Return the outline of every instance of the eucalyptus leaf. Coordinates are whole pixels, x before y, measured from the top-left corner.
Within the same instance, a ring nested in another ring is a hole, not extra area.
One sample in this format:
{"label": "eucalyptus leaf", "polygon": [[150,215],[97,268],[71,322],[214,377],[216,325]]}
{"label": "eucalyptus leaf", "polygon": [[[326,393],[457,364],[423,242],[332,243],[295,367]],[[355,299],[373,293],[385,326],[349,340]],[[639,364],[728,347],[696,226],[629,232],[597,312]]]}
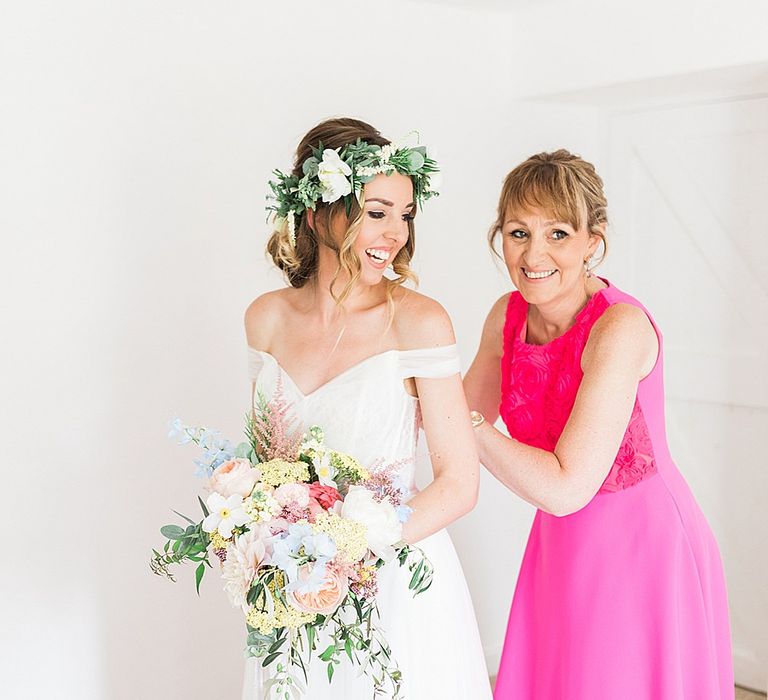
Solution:
{"label": "eucalyptus leaf", "polygon": [[184,536],[185,532],[182,528],[176,525],[166,525],[160,528],[161,534],[165,537],[172,540],[179,540]]}

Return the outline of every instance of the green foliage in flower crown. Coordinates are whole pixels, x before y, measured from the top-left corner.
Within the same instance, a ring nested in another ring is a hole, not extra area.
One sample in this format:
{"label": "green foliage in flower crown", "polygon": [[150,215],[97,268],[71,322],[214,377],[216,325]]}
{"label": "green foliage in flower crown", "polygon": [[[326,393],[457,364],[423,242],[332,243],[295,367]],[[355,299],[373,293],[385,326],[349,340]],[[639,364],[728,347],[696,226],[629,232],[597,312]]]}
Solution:
{"label": "green foliage in flower crown", "polygon": [[[346,212],[350,213],[353,199],[358,197],[364,185],[380,173],[389,174],[397,172],[410,177],[413,183],[415,200],[420,206],[428,199],[439,194],[436,189],[430,187],[430,177],[439,171],[436,161],[429,157],[425,146],[401,146],[393,143],[382,147],[358,139],[355,143],[344,146],[338,151],[339,159],[348,166],[351,172],[346,178],[352,191],[344,196]],[[299,177],[276,170],[272,171],[277,179],[269,182],[271,193],[268,197],[267,213],[280,220],[301,216],[308,208],[314,210],[318,201],[328,192],[319,175],[324,156],[322,142],[302,164],[303,176]],[[334,201],[341,197],[337,196],[327,201]]]}

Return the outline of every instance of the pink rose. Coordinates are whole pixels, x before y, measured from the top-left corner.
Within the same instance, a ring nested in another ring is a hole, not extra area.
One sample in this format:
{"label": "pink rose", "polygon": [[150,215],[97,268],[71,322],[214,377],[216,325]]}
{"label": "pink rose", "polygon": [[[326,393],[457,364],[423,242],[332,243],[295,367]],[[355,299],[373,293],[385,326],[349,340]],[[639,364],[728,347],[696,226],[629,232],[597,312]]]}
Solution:
{"label": "pink rose", "polygon": [[[291,605],[298,610],[303,612],[330,615],[337,609],[347,595],[348,589],[348,578],[332,565],[328,565],[326,569],[326,576],[319,591],[308,593],[300,593],[292,590],[288,595]],[[304,581],[309,577],[311,565],[307,564],[299,568],[299,580]]]}
{"label": "pink rose", "polygon": [[226,498],[236,494],[244,498],[250,495],[255,485],[261,477],[261,472],[246,459],[239,458],[224,463],[215,469],[210,478],[208,486],[210,491],[218,493]]}
{"label": "pink rose", "polygon": [[309,504],[310,489],[305,483],[289,483],[278,486],[272,494],[281,507],[293,505],[299,508],[306,508]]}
{"label": "pink rose", "polygon": [[309,493],[324,509],[329,510],[332,508],[335,502],[342,500],[340,495],[337,489],[333,487],[320,484],[320,482],[314,482],[309,485]]}

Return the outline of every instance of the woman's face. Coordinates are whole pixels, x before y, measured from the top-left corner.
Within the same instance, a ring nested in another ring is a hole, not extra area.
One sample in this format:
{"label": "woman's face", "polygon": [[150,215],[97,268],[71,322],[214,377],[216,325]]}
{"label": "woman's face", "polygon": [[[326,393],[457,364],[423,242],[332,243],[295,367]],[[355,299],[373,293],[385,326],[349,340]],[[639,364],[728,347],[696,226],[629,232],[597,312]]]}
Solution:
{"label": "woman's face", "polygon": [[363,187],[363,213],[362,224],[353,248],[360,261],[361,269],[360,283],[368,285],[374,285],[380,282],[385,270],[389,267],[397,254],[409,240],[409,222],[415,214],[416,208],[413,198],[413,185],[410,177],[397,173],[389,175],[379,174]]}
{"label": "woman's face", "polygon": [[546,305],[570,298],[584,289],[584,261],[593,254],[599,243],[599,236],[589,233],[585,227],[578,230],[566,222],[556,221],[545,211],[538,209],[524,212],[510,212],[506,218],[501,231],[503,239],[503,256],[512,281],[528,303],[535,305]]}

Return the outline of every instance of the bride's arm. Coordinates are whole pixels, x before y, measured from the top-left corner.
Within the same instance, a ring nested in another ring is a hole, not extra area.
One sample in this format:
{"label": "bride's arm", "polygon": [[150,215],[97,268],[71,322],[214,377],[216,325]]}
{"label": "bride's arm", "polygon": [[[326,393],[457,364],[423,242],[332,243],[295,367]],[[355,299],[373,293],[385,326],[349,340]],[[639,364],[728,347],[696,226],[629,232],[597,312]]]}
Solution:
{"label": "bride's arm", "polygon": [[[415,543],[441,529],[471,510],[476,503],[479,483],[479,462],[467,404],[459,373],[445,378],[415,378],[417,392],[434,478],[428,486],[411,499],[408,505],[414,509],[403,529],[404,541]],[[418,305],[417,320],[413,318],[405,334],[399,333],[406,349],[445,346],[456,342],[449,317],[443,308],[435,302],[422,297]]]}

